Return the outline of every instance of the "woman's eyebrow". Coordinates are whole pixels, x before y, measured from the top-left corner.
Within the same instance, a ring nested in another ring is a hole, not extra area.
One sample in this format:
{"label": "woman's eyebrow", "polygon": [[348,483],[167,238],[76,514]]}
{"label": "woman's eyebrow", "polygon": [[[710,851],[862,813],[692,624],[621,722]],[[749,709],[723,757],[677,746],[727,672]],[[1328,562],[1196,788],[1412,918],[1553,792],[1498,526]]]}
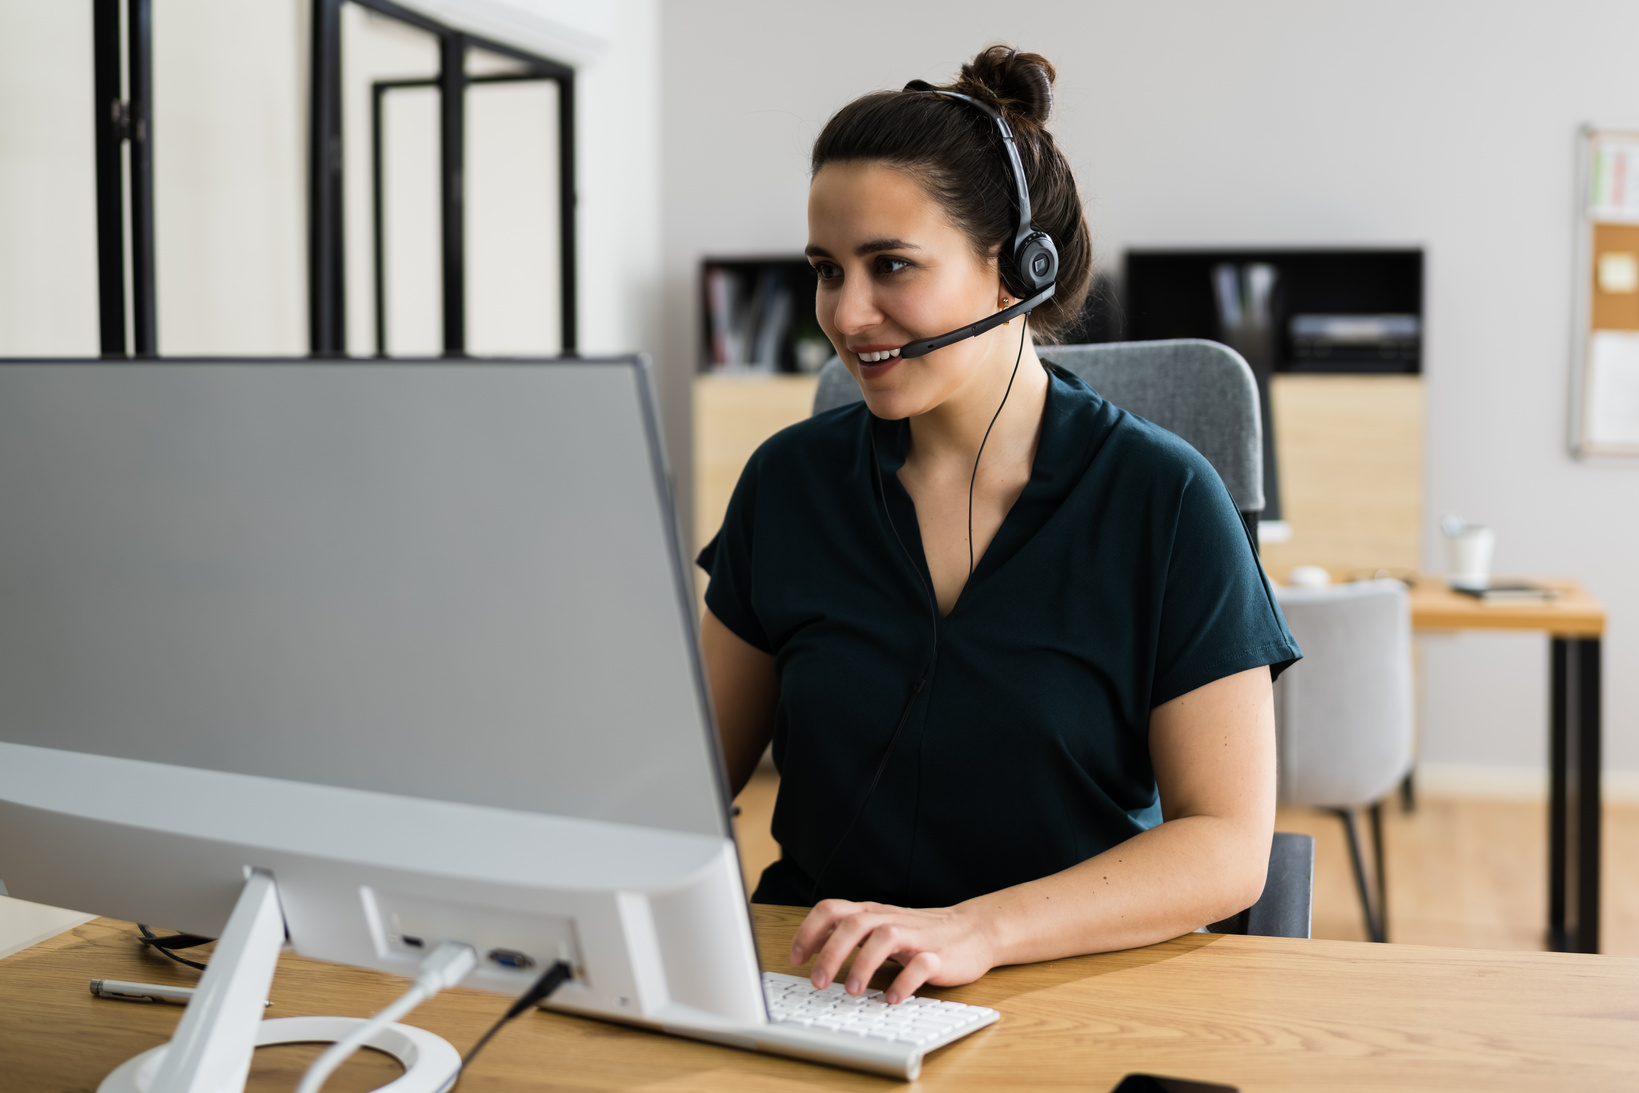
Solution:
{"label": "woman's eyebrow", "polygon": [[861,257],[880,252],[896,250],[917,250],[922,248],[914,244],[898,239],[878,239],[861,244],[855,248],[856,255]]}
{"label": "woman's eyebrow", "polygon": [[[900,250],[920,250],[919,246],[900,239],[877,239],[861,244],[855,248],[855,254],[861,257],[880,252]],[[811,244],[805,248],[804,255],[811,258],[833,258],[834,256],[826,249],[817,245]]]}

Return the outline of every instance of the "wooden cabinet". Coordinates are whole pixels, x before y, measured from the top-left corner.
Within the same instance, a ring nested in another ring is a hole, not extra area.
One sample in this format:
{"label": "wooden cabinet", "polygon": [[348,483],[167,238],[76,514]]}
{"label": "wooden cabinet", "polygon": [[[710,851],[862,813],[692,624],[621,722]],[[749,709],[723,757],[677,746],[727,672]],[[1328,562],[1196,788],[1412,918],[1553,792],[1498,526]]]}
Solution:
{"label": "wooden cabinet", "polygon": [[[732,491],[747,460],[759,445],[772,434],[809,416],[818,380],[814,375],[767,374],[708,374],[695,377],[693,393],[694,536],[697,549],[712,539],[720,526]],[[706,575],[695,567],[697,586],[703,595]]]}
{"label": "wooden cabinet", "polygon": [[1288,541],[1263,543],[1263,558],[1270,575],[1283,580],[1295,565],[1318,565],[1328,570],[1336,581],[1382,569],[1398,572],[1418,570],[1424,517],[1422,496],[1424,399],[1420,375],[1341,375],[1277,374],[1271,378],[1271,399],[1285,521],[1291,529]]}

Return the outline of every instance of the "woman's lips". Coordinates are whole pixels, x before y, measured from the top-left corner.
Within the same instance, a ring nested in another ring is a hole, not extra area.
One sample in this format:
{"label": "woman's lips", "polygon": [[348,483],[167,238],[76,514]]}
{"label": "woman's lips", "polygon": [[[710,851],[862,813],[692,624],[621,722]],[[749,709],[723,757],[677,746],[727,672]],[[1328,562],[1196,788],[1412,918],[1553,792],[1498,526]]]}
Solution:
{"label": "woman's lips", "polygon": [[886,374],[901,363],[901,358],[896,355],[879,362],[867,362],[859,359],[858,367],[861,378],[869,380],[878,378]]}
{"label": "woman's lips", "polygon": [[851,350],[859,366],[861,378],[876,378],[890,371],[900,360],[900,346],[861,346]]}

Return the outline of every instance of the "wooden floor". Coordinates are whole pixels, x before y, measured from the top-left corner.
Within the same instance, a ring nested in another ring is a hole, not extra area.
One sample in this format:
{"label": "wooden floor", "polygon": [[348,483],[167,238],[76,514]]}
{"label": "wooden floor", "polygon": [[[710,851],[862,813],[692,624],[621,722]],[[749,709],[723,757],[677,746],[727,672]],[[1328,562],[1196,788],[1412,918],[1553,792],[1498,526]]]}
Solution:
{"label": "wooden floor", "polygon": [[[1396,806],[1385,809],[1385,855],[1388,860],[1389,938],[1393,942],[1511,950],[1542,950],[1546,917],[1546,803],[1422,797],[1414,813],[1402,814]],[[1314,937],[1344,940],[1366,940],[1341,822],[1327,814],[1305,810],[1281,810],[1276,829],[1313,834],[1317,840],[1313,922]],[[1602,951],[1612,954],[1639,955],[1639,804],[1605,805]],[[767,828],[779,779],[772,771],[760,770],[740,797],[739,841],[749,883],[779,854]]]}

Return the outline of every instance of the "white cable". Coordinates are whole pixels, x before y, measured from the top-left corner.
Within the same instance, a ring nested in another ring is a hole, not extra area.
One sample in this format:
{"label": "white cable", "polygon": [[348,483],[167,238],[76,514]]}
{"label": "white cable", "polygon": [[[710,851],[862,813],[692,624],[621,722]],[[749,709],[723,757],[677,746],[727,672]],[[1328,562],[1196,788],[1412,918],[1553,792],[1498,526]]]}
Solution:
{"label": "white cable", "polygon": [[413,985],[398,998],[320,1055],[308,1069],[297,1089],[297,1093],[318,1093],[335,1070],[379,1031],[407,1014],[423,1002],[442,990],[456,985],[476,967],[477,954],[471,946],[457,942],[446,942],[424,959]]}

